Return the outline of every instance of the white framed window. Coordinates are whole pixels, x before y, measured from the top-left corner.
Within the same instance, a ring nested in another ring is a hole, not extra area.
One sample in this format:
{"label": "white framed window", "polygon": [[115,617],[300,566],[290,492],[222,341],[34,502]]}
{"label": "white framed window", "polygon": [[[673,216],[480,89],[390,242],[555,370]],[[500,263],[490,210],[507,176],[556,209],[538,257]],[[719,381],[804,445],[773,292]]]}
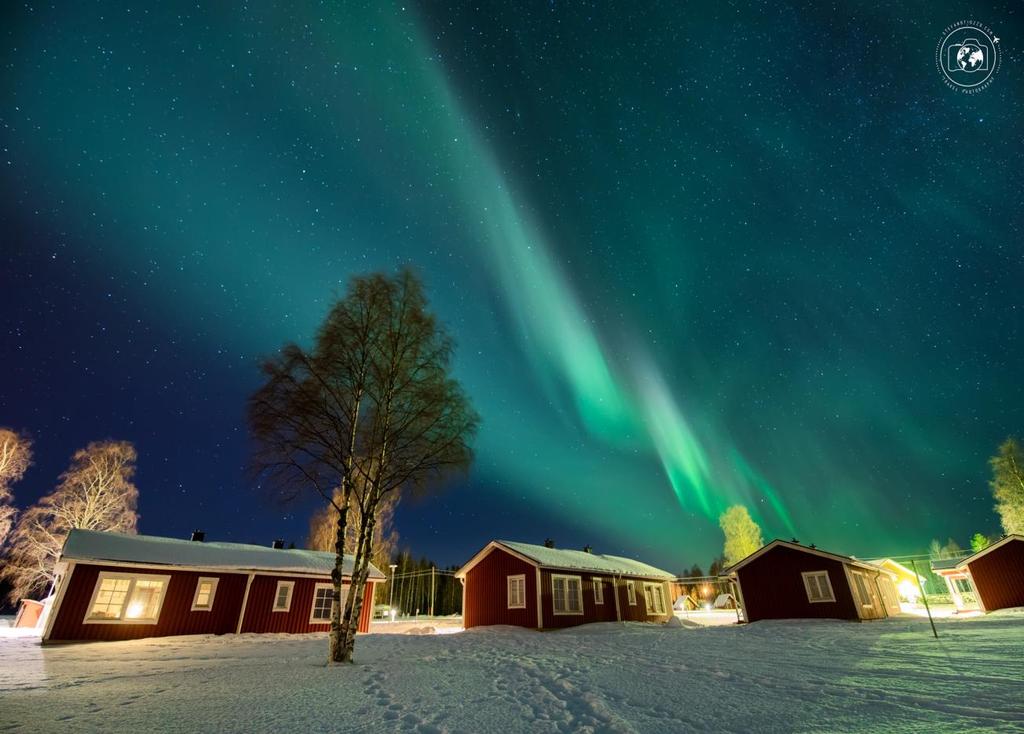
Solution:
{"label": "white framed window", "polygon": [[637,601],[636,597],[636,593],[635,582],[631,580],[627,580],[626,584],[627,596],[629,605],[636,605]]}
{"label": "white framed window", "polygon": [[603,605],[604,601],[603,586],[603,580],[596,576],[592,581],[594,589],[594,600],[596,605]]}
{"label": "white framed window", "polygon": [[663,588],[662,584],[654,583],[644,583],[644,593],[648,616],[657,616],[666,614],[666,608]]}
{"label": "white framed window", "polygon": [[129,574],[103,571],[99,573],[84,621],[85,624],[157,624],[170,579],[170,575]]}
{"label": "white framed window", "polygon": [[290,608],[295,581],[278,581],[275,593],[272,612],[288,612]]}
{"label": "white framed window", "polygon": [[507,609],[520,609],[526,607],[525,588],[525,575],[511,575],[507,577]]}
{"label": "white framed window", "polygon": [[191,607],[191,611],[210,611],[213,605],[217,587],[219,582],[219,578],[213,577],[200,577],[197,582],[193,602]]}
{"label": "white framed window", "polygon": [[829,575],[827,571],[814,571],[812,572],[803,572],[802,576],[809,603],[815,603],[834,602],[835,598]]}
{"label": "white framed window", "polygon": [[863,574],[852,570],[851,575],[853,579],[857,599],[862,607],[870,608],[873,607],[873,601],[868,588],[866,580]]}
{"label": "white framed window", "polygon": [[[310,616],[310,624],[325,624],[330,623],[334,606],[333,601],[333,583],[317,583],[314,588],[313,601]],[[347,597],[348,587],[342,585],[340,603],[344,605]]]}
{"label": "white framed window", "polygon": [[552,585],[553,614],[558,615],[583,615],[582,584],[581,576],[551,575]]}

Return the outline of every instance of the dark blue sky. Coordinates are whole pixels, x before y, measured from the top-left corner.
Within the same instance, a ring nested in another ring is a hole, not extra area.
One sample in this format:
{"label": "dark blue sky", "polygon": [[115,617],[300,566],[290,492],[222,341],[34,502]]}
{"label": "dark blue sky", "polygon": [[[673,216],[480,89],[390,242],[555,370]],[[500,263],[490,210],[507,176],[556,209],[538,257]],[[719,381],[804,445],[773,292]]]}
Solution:
{"label": "dark blue sky", "polygon": [[[644,5],[642,9],[551,4],[267,4],[242,8],[108,4],[5,8],[0,39],[0,308],[4,314],[0,422],[33,434],[38,463],[14,490],[23,504],[51,489],[73,450],[96,438],[127,439],[138,446],[141,531],[183,537],[196,526],[219,539],[301,541],[312,505],[275,508],[247,483],[244,402],[257,383],[257,359],[289,340],[305,341],[351,275],[410,263],[424,276],[435,308],[459,343],[457,370],[484,419],[474,471],[435,500],[403,504],[396,520],[403,544],[444,564],[459,563],[492,537],[591,545],[678,569],[707,561],[721,548],[716,514],[735,501],[748,505],[766,531],[861,555],[908,553],[937,538],[995,531],[985,461],[1002,439],[1024,427],[1022,316],[1021,13],[1018,3]],[[976,17],[1001,37],[1001,66],[988,88],[971,96],[945,86],[934,56],[946,25]]]}

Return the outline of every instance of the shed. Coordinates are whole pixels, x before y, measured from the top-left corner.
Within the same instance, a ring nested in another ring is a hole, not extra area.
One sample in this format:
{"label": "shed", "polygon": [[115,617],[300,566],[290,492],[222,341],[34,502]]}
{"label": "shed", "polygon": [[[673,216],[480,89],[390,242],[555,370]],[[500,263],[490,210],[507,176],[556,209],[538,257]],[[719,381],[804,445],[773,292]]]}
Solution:
{"label": "shed", "polygon": [[828,618],[858,620],[884,618],[900,609],[888,610],[878,583],[879,578],[885,576],[891,580],[891,574],[878,566],[850,557],[789,541],[774,540],[724,571],[724,575],[735,582],[744,620],[750,622],[766,619],[807,618]]}
{"label": "shed", "polygon": [[[54,602],[44,624],[43,642],[90,640],[118,640],[172,635],[282,632],[287,633],[328,632],[332,606],[331,572],[335,554],[316,551],[102,532],[76,529],[70,532],[57,563]],[[374,586],[386,577],[371,565],[358,630],[368,632]],[[345,557],[342,604],[351,584],[353,558]]]}
{"label": "shed", "polygon": [[981,610],[988,612],[1010,607],[1024,607],[1024,535],[1008,535],[991,545],[961,560],[932,561],[932,570],[944,579],[957,609],[961,610],[970,606],[965,596],[973,593]]}
{"label": "shed", "polygon": [[464,627],[468,628],[487,625],[512,625],[537,629],[559,628],[604,621],[665,622],[674,615],[669,602],[669,584],[674,575],[641,562],[623,557],[516,542],[495,540],[489,543],[469,560],[455,575],[463,584]]}
{"label": "shed", "polygon": [[[890,558],[883,558],[869,561],[871,563],[882,568],[890,573],[898,600],[902,600],[911,603],[915,603],[921,598],[921,591],[926,581],[925,577],[916,573],[905,565]],[[886,590],[883,585],[883,592]]]}

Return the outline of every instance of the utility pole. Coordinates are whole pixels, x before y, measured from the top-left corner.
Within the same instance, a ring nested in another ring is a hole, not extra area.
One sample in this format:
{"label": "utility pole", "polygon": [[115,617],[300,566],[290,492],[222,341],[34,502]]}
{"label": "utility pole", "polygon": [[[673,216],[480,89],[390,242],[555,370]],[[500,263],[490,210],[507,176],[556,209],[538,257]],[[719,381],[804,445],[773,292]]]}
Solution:
{"label": "utility pole", "polygon": [[432,618],[434,615],[434,606],[435,584],[435,568],[432,564],[431,569],[431,593],[430,598],[429,613]]}
{"label": "utility pole", "polygon": [[394,587],[395,571],[397,567],[397,564],[388,564],[391,572],[389,602],[389,614],[394,622],[395,617],[393,605],[393,597]]}
{"label": "utility pole", "polygon": [[938,638],[937,631],[933,620],[925,591],[921,581],[922,575],[918,574],[915,560],[911,558],[911,565],[917,581],[918,587],[920,589],[928,617],[934,637]]}

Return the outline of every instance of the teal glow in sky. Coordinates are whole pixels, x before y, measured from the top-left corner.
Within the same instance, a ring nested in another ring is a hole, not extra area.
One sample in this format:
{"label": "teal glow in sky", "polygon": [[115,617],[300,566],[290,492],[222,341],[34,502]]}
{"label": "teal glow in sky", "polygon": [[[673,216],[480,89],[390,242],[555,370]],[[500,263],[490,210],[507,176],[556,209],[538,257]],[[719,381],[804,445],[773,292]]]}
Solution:
{"label": "teal glow in sky", "polygon": [[[180,534],[201,514],[212,536],[301,536],[306,509],[261,507],[244,481],[244,398],[256,383],[255,359],[290,339],[305,340],[350,275],[410,263],[425,276],[433,304],[458,341],[458,372],[484,418],[473,475],[435,503],[403,507],[398,531],[419,551],[456,563],[492,537],[545,538],[637,555],[673,568],[706,563],[721,547],[716,517],[728,504],[744,503],[769,534],[863,555],[911,552],[933,538],[996,531],[985,484],[987,456],[1006,434],[1022,430],[1021,347],[1021,78],[1009,46],[1003,71],[982,96],[956,95],[931,66],[937,34],[962,11],[932,5],[909,18],[882,4],[839,19],[815,6],[782,5],[766,15],[716,8],[464,8],[268,4],[255,8],[156,9],[145,5],[10,11],[4,38],[3,115],[5,262],[17,285],[5,294],[18,388],[0,394],[1,422],[34,429],[45,452],[31,492],[40,493],[77,442],[98,432],[138,441],[144,531]],[[1010,40],[1021,21],[1008,12],[989,11],[984,20]],[[881,64],[872,49],[899,47],[900,64]],[[791,49],[821,62],[793,68]],[[713,49],[715,64],[699,62],[693,48]],[[250,502],[242,526],[233,511]]]}

